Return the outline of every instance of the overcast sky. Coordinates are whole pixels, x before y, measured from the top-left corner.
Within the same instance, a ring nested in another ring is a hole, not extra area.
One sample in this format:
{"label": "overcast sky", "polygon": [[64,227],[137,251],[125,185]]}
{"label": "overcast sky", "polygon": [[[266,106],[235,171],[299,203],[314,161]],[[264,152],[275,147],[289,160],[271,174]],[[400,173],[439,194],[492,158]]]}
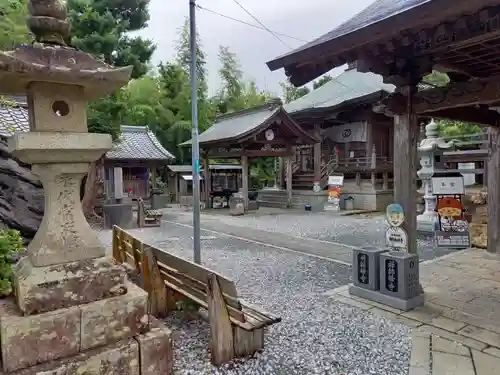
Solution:
{"label": "overcast sky", "polygon": [[[264,63],[291,50],[269,32],[248,26],[222,17],[203,10],[197,10],[198,29],[207,58],[207,66],[209,73],[209,83],[211,92],[218,87],[217,71],[219,67],[217,55],[219,45],[226,45],[238,56],[244,73],[247,78],[255,80],[259,88],[281,94],[279,83],[285,76],[282,70],[275,72],[270,72]],[[309,41],[322,34],[326,33],[370,4],[372,0],[238,0],[246,9],[272,31],[286,34],[305,41]],[[154,63],[170,59],[174,53],[174,47],[178,31],[189,12],[189,0],[151,0],[150,9],[151,18],[148,28],[141,32],[142,36],[152,39],[157,44],[157,50],[154,56]],[[249,23],[258,24],[255,20],[236,4],[234,0],[196,0],[200,6]],[[280,36],[290,47],[295,48],[305,43],[294,39]]]}

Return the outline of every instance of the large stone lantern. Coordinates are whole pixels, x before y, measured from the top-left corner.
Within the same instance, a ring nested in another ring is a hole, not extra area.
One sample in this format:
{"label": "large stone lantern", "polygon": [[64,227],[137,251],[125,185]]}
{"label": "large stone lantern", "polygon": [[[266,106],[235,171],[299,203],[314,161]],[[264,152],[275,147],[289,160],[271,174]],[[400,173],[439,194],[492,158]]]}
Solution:
{"label": "large stone lantern", "polygon": [[127,281],[124,269],[111,258],[106,257],[106,252],[96,233],[91,229],[83,214],[79,194],[82,178],[88,172],[89,164],[98,159],[113,145],[110,135],[88,133],[86,117],[86,102],[115,90],[129,81],[132,67],[114,68],[88,54],[65,45],[70,38],[66,0],[31,0],[28,7],[30,14],[28,25],[36,39],[33,44],[20,46],[10,52],[0,52],[0,92],[7,94],[27,93],[29,109],[30,132],[15,135],[10,141],[9,147],[14,155],[22,161],[32,165],[32,170],[42,180],[45,196],[45,213],[38,232],[28,247],[28,256],[20,260],[13,268],[15,297],[0,301],[0,321],[2,364],[0,373],[47,374],[119,374],[124,375],[169,373],[167,349],[170,342],[169,331],[164,329],[151,333],[147,294]]}
{"label": "large stone lantern", "polygon": [[439,137],[438,132],[438,127],[433,118],[425,128],[425,137],[420,143],[418,147],[421,169],[416,173],[422,181],[424,193],[425,208],[423,213],[417,216],[417,230],[423,232],[434,232],[438,218],[436,211],[435,213],[436,203],[436,198],[433,194],[432,189],[431,179],[436,169],[443,169],[443,153],[453,147],[453,142],[446,142]]}

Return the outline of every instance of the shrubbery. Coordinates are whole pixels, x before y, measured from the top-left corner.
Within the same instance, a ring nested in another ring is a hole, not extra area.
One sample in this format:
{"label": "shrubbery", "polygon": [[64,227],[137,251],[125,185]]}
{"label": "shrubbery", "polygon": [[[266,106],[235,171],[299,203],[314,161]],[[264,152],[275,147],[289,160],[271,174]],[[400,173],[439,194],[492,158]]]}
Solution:
{"label": "shrubbery", "polygon": [[15,256],[16,253],[20,252],[23,248],[22,238],[19,232],[15,230],[1,230],[0,233],[0,297],[4,297],[10,295],[12,292],[12,260]]}

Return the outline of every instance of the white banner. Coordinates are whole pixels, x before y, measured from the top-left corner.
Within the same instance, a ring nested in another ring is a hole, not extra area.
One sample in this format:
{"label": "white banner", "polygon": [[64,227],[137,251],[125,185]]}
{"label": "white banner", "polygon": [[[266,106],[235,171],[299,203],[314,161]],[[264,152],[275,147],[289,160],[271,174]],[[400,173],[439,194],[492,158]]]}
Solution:
{"label": "white banner", "polygon": [[354,123],[345,124],[337,126],[333,126],[325,131],[326,136],[336,143],[361,142],[367,142],[367,122],[356,122]]}

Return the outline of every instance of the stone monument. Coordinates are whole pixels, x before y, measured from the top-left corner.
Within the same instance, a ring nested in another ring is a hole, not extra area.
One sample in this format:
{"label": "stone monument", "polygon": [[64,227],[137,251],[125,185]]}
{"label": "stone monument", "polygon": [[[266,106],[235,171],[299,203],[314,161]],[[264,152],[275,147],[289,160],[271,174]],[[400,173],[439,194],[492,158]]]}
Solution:
{"label": "stone monument", "polygon": [[32,171],[41,178],[45,194],[45,213],[38,232],[28,247],[28,255],[13,266],[14,296],[0,301],[1,366],[0,373],[26,375],[39,374],[136,375],[171,374],[171,346],[170,331],[148,315],[148,294],[127,281],[124,269],[107,255],[97,235],[89,226],[83,214],[79,194],[80,184],[91,162],[96,160],[113,145],[109,135],[88,133],[86,118],[86,102],[115,90],[128,82],[132,67],[115,69],[85,53],[68,46],[70,36],[66,0],[30,0],[28,27],[37,39],[32,45],[23,45],[10,52],[0,52],[0,92],[8,94],[26,93],[29,106],[30,132],[17,134],[9,141],[11,152],[21,161],[32,165]]}
{"label": "stone monument", "polygon": [[434,233],[436,229],[438,218],[437,214],[435,210],[436,206],[436,198],[433,194],[431,180],[436,168],[442,167],[443,161],[443,153],[453,147],[453,142],[446,142],[439,137],[438,132],[438,127],[433,119],[425,128],[425,137],[420,143],[418,147],[421,169],[416,173],[422,181],[422,185],[424,193],[425,208],[422,214],[417,216],[417,231],[424,232]]}

